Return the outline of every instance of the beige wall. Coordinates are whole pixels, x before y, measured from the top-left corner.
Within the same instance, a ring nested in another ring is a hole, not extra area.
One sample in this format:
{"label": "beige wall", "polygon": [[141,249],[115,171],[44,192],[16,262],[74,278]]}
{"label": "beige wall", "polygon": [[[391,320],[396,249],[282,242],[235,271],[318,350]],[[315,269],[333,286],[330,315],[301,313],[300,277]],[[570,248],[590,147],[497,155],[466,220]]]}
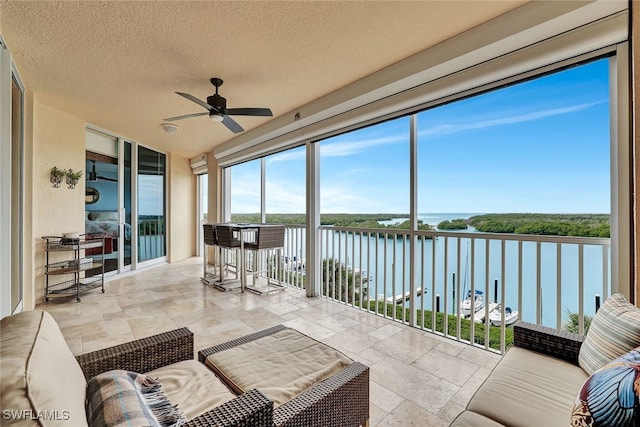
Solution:
{"label": "beige wall", "polygon": [[[33,183],[31,197],[33,206],[31,227],[32,233],[31,242],[34,251],[32,289],[25,289],[25,303],[27,294],[31,303],[42,303],[45,279],[44,274],[45,254],[42,236],[51,235],[60,235],[66,232],[84,232],[84,200],[85,182],[82,178],[74,189],[69,189],[64,182],[57,188],[53,188],[49,181],[51,168],[55,166],[66,169],[84,170],[85,160],[85,121],[79,118],[38,102],[35,98],[33,103],[32,172]],[[69,254],[56,253],[50,255],[50,262],[69,258]],[[59,281],[71,278],[65,276],[52,276],[50,280]]]}
{"label": "beige wall", "polygon": [[189,159],[173,154],[168,155],[169,162],[168,185],[169,189],[168,206],[169,225],[167,246],[168,250],[167,261],[174,262],[195,255],[196,241],[195,237],[196,229],[196,177],[193,173],[189,163]]}

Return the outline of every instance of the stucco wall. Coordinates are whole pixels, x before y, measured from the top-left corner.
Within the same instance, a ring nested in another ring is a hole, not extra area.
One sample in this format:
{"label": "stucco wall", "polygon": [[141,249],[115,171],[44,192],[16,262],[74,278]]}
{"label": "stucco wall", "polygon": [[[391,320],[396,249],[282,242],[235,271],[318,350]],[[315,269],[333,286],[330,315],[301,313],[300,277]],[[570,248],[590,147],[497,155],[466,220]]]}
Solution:
{"label": "stucco wall", "polygon": [[[44,274],[45,254],[42,236],[51,235],[60,235],[66,232],[82,232],[84,228],[84,202],[85,182],[82,178],[74,189],[69,189],[64,182],[57,188],[53,188],[49,181],[51,168],[55,166],[66,169],[84,170],[85,160],[85,121],[79,118],[33,100],[33,138],[32,201],[33,205],[32,218],[32,240],[34,255],[32,290],[25,290],[25,296],[29,294],[33,296],[32,301],[36,304],[41,302],[44,294],[45,278]],[[49,262],[66,259],[71,254],[52,253]],[[56,281],[69,280],[70,276],[51,276],[50,280]]]}
{"label": "stucco wall", "polygon": [[168,240],[167,244],[168,250],[167,260],[171,263],[195,255],[196,199],[196,177],[191,170],[189,159],[173,154],[168,154],[169,174],[168,178],[169,194],[168,200],[169,220]]}

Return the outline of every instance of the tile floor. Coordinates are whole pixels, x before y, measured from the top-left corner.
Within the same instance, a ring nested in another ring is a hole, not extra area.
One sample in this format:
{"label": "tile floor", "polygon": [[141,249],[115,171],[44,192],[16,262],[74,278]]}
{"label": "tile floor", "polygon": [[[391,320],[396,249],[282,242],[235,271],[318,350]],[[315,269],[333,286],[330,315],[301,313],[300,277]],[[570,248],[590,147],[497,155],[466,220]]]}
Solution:
{"label": "tile floor", "polygon": [[238,291],[222,292],[201,282],[202,258],[195,257],[176,263],[163,265],[107,281],[104,295],[98,290],[83,295],[80,303],[70,300],[49,302],[38,307],[51,313],[58,322],[71,349],[76,355],[184,326],[194,332],[196,350],[232,339],[281,323],[298,330],[343,352],[352,358],[370,366],[371,426],[447,426],[462,411],[473,394],[499,360],[500,356],[422,331],[321,298],[307,298],[302,291],[291,288],[283,292],[260,296],[247,292],[242,294]]}

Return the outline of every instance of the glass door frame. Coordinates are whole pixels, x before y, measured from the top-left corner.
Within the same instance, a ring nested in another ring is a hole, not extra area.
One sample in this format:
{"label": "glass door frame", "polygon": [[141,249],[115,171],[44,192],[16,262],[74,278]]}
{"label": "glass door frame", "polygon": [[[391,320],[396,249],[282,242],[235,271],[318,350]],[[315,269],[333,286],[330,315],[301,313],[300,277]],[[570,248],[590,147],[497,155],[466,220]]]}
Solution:
{"label": "glass door frame", "polygon": [[134,214],[135,205],[136,201],[137,189],[133,183],[133,179],[130,179],[131,203],[131,217],[133,224],[130,224],[132,241],[131,241],[130,256],[131,260],[130,264],[125,265],[125,228],[126,218],[125,195],[125,148],[126,144],[131,144],[130,172],[132,177],[137,171],[137,163],[132,161],[137,155],[136,145],[128,141],[121,137],[118,137],[118,216],[118,227],[120,239],[118,251],[118,267],[116,274],[130,271],[135,268],[137,257],[134,257],[134,253],[137,253],[137,248],[133,249],[136,239],[133,239],[134,233],[134,225],[138,223],[132,219],[137,218]]}
{"label": "glass door frame", "polygon": [[[116,269],[105,274],[109,276],[113,276],[150,266],[158,264],[165,263],[167,258],[166,254],[160,257],[143,261],[138,261],[139,246],[138,235],[139,231],[138,176],[138,161],[139,147],[143,147],[163,155],[165,159],[164,184],[164,219],[165,225],[164,244],[167,248],[167,234],[169,225],[167,219],[168,186],[167,182],[168,154],[132,141],[95,126],[88,124],[85,129],[103,134],[116,140],[117,147],[118,177],[118,197],[117,201],[119,246]],[[125,186],[126,163],[125,148],[128,143],[131,147],[130,170],[131,175],[129,185],[131,201],[131,223],[130,264],[125,264],[125,225],[126,221]]]}
{"label": "glass door frame", "polygon": [[[117,267],[115,270],[105,271],[105,276],[110,277],[132,270],[132,265],[124,265],[124,238],[125,226],[124,183],[125,164],[124,155],[124,146],[127,141],[117,135],[91,124],[86,124],[86,130],[95,133],[103,134],[106,137],[112,138],[116,143],[117,165],[118,169],[117,174],[118,179],[117,186],[117,205],[116,210],[118,213],[118,246]],[[90,147],[85,147],[85,150],[91,151]]]}
{"label": "glass door frame", "polygon": [[[132,165],[131,169],[132,177],[131,181],[132,189],[132,221],[136,224],[131,224],[132,244],[131,252],[132,254],[132,269],[151,267],[152,266],[162,264],[167,262],[169,224],[167,220],[169,198],[168,183],[169,157],[167,153],[139,143],[131,142],[132,146]],[[164,174],[163,178],[164,186],[163,192],[164,202],[164,210],[163,214],[164,226],[164,242],[165,254],[162,256],[141,261],[138,260],[139,256],[139,218],[138,187],[139,170],[138,166],[139,160],[139,147],[164,155]]]}
{"label": "glass door frame", "polygon": [[[24,306],[24,196],[24,141],[25,87],[3,39],[0,34],[0,176],[0,284],[0,317],[23,311]],[[12,172],[13,153],[12,116],[13,112],[12,99],[12,91],[14,82],[20,94],[20,121],[19,125],[20,133],[18,160],[19,173],[17,177]],[[15,304],[12,300],[12,288],[17,282],[19,297]],[[12,226],[12,219],[17,210],[19,226],[16,232]],[[18,193],[17,207],[12,201],[15,189]],[[17,261],[17,272],[12,268]],[[17,242],[17,251],[13,245],[13,241]],[[16,177],[18,179],[17,187],[15,184]]]}

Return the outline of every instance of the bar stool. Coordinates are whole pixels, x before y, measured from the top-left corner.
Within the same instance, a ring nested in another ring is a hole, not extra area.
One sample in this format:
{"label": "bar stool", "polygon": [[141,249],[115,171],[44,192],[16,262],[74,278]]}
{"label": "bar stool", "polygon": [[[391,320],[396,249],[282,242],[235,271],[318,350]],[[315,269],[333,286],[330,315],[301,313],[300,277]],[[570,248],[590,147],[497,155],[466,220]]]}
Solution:
{"label": "bar stool", "polygon": [[[284,246],[285,230],[285,225],[270,225],[262,224],[257,228],[254,241],[244,242],[245,256],[253,252],[253,267],[249,274],[253,279],[253,286],[246,286],[246,289],[255,293],[261,294],[284,290],[285,288],[281,281],[277,280],[280,273],[279,269],[282,269],[282,251]],[[267,285],[267,290],[259,290],[256,286],[256,280],[262,273],[266,273]],[[277,256],[273,262],[268,259],[268,253],[277,250]],[[263,259],[260,253],[262,251],[267,252],[267,257]],[[273,285],[275,287],[269,290],[269,285]],[[263,263],[263,260],[265,265],[259,265]]]}
{"label": "bar stool", "polygon": [[[238,283],[238,276],[242,259],[242,254],[240,254],[241,242],[234,233],[233,225],[227,224],[216,224],[215,229],[217,244],[220,250],[219,257],[219,280],[213,285],[222,290],[227,291],[241,287],[241,283]],[[225,249],[235,251],[236,258],[235,260],[235,264],[225,261],[222,250]],[[231,281],[225,279],[227,267],[234,266],[236,276],[235,280]]]}
{"label": "bar stool", "polygon": [[[203,252],[203,275],[201,278],[202,281],[208,284],[213,284],[215,280],[215,267],[216,263],[215,254],[221,250],[218,245],[216,233],[214,224],[203,224],[203,233],[204,237]],[[207,258],[208,254],[207,246],[211,246],[214,247],[214,258],[213,263],[214,273],[210,273],[208,270],[208,262]],[[220,256],[218,254],[218,259]]]}

